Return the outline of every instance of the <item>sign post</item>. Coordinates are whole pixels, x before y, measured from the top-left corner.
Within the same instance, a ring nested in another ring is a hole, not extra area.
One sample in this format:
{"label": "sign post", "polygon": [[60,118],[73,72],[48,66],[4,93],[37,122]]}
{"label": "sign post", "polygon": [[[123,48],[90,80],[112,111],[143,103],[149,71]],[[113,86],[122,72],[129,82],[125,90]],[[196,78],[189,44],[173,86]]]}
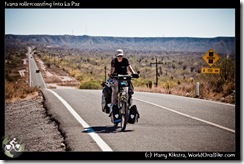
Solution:
{"label": "sign post", "polygon": [[[204,67],[201,69],[201,73],[208,74],[216,74],[220,74],[220,68],[212,68],[212,67],[219,59],[219,57],[216,52],[215,53],[213,49],[209,49],[209,51],[205,53],[202,57],[203,59],[210,67]],[[196,88],[196,97],[199,97],[199,83],[197,83]],[[210,80],[210,81],[209,84],[210,85],[212,84],[210,83],[212,80]],[[210,77],[210,79],[211,79],[212,79],[212,75]]]}

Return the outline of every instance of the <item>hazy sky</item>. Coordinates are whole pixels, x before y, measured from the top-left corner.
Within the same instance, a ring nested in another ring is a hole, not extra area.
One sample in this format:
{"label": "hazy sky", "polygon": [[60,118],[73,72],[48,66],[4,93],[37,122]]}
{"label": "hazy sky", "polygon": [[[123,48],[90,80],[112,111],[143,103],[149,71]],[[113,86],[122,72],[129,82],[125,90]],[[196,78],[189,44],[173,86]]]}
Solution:
{"label": "hazy sky", "polygon": [[109,36],[122,37],[206,37],[229,36],[235,36],[235,9],[175,9],[74,9],[5,9],[5,34],[39,34],[62,35],[68,34],[73,35]]}

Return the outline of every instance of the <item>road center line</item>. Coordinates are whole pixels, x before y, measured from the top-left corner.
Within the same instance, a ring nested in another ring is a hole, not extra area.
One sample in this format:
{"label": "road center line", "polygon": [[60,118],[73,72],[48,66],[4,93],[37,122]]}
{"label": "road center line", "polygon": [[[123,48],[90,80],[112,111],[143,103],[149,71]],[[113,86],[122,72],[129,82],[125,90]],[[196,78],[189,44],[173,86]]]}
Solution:
{"label": "road center line", "polygon": [[162,108],[175,113],[189,118],[205,123],[219,128],[230,132],[235,133],[235,130],[225,127],[222,126],[208,121],[192,116],[191,116],[187,114],[182,113],[177,111],[163,106],[153,103],[143,100],[136,98],[132,98],[135,100],[136,100],[146,103],[156,106],[160,108]]}
{"label": "road center line", "polygon": [[49,91],[53,93],[65,106],[69,111],[75,118],[86,130],[89,129],[89,133],[88,133],[98,145],[102,150],[103,151],[113,151],[100,137],[81,117],[79,115],[65,100],[56,93],[53,91],[49,89],[46,89]]}

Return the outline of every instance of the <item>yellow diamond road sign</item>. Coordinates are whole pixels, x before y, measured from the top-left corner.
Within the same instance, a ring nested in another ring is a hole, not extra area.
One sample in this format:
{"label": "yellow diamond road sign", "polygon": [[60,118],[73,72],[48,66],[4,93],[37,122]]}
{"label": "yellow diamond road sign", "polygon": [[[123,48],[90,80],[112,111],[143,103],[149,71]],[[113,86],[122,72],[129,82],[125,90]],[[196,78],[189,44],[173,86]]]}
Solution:
{"label": "yellow diamond road sign", "polygon": [[214,64],[219,60],[219,56],[215,53],[213,49],[211,49],[206,53],[204,54],[202,58],[203,58],[203,59],[210,67]]}

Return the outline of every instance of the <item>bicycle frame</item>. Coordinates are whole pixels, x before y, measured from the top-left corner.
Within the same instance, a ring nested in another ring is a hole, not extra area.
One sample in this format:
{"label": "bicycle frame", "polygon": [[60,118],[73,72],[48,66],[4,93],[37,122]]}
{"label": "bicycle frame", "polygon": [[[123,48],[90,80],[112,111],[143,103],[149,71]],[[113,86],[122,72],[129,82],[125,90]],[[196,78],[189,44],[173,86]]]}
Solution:
{"label": "bicycle frame", "polygon": [[131,78],[129,77],[124,78],[126,79],[118,79],[118,103],[120,107],[121,105],[121,103],[124,102],[128,103],[128,97],[129,99],[128,94],[128,88],[131,84]]}

